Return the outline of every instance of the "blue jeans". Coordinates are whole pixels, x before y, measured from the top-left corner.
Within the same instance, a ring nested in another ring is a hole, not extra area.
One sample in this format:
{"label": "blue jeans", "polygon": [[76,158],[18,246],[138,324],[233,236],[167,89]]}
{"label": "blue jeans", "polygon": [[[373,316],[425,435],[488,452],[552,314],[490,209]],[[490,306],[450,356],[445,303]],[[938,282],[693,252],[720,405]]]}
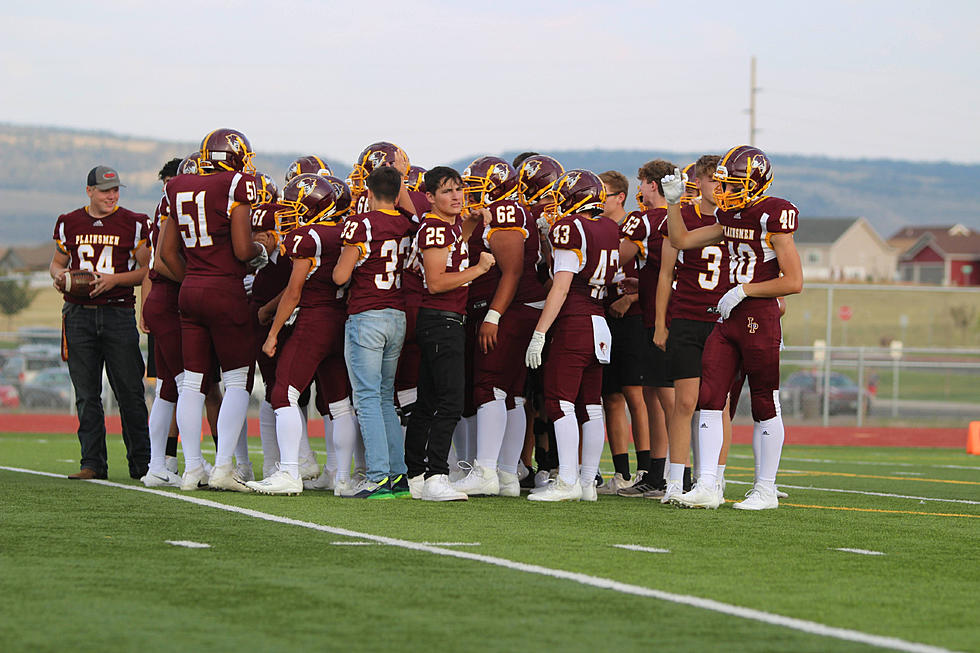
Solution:
{"label": "blue jeans", "polygon": [[149,461],[149,444],[147,414],[143,382],[144,366],[133,307],[119,306],[85,306],[65,302],[63,311],[68,352],[68,366],[76,397],[76,408],[79,421],[78,436],[81,447],[81,466],[102,473],[107,473],[106,431],[103,407],[101,399],[103,365],[119,406],[123,439],[127,449],[130,476],[137,479],[146,473]]}
{"label": "blue jeans", "polygon": [[352,388],[354,405],[365,449],[366,474],[370,481],[377,482],[406,473],[403,431],[394,404],[394,383],[399,358],[405,337],[406,317],[403,311],[392,308],[366,311],[348,316],[346,323],[344,352]]}

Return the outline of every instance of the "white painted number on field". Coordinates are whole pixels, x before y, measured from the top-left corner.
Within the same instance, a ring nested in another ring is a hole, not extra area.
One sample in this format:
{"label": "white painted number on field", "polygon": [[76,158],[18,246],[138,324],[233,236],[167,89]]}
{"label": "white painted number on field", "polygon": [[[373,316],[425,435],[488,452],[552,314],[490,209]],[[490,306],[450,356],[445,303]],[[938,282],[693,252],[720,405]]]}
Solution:
{"label": "white painted number on field", "polygon": [[833,550],[864,555],[879,556],[887,555],[885,553],[877,551],[860,549],[848,548],[837,548],[833,549]]}
{"label": "white painted number on field", "polygon": [[210,544],[190,541],[186,541],[182,540],[176,541],[167,540],[166,543],[176,546],[194,549],[212,548]]}

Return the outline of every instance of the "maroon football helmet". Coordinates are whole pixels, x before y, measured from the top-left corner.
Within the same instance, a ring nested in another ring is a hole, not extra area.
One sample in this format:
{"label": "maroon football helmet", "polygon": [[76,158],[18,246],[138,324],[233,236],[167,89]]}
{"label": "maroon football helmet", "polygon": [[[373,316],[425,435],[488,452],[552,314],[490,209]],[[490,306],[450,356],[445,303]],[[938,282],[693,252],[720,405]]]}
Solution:
{"label": "maroon football helmet", "polygon": [[499,200],[504,199],[515,193],[518,185],[518,176],[511,164],[501,158],[493,156],[484,156],[473,161],[463,172],[462,177],[465,194],[465,206],[469,209],[479,209]]}
{"label": "maroon football helmet", "polygon": [[564,172],[564,168],[558,161],[547,155],[535,155],[528,158],[522,163],[518,173],[518,197],[521,204],[528,207],[541,200],[545,193]]}
{"label": "maroon football helmet", "polygon": [[306,173],[295,176],[282,189],[282,197],[278,203],[286,207],[276,213],[277,230],[283,235],[300,226],[321,222],[334,222],[337,210],[336,203],[337,198],[335,189],[329,178],[314,174]]}
{"label": "maroon football helmet", "polygon": [[418,166],[411,166],[405,180],[405,184],[408,189],[412,191],[425,192],[424,177],[427,170]]}
{"label": "maroon football helmet", "polygon": [[351,191],[346,182],[338,177],[321,175],[330,182],[334,189],[336,197],[336,204],[334,216],[338,219],[348,214],[352,208],[353,198]]}
{"label": "maroon football helmet", "polygon": [[724,210],[735,210],[743,208],[759,200],[771,184],[773,179],[772,166],[767,156],[759,149],[752,146],[742,145],[731,149],[721,158],[713,178],[720,183],[713,192],[717,207]]}
{"label": "maroon football helmet", "polygon": [[571,214],[594,210],[602,210],[606,197],[604,185],[597,175],[587,170],[581,169],[573,169],[563,174],[547,192],[546,205],[543,212],[551,222]]}
{"label": "maroon football helmet", "polygon": [[201,173],[201,155],[199,151],[192,153],[183,159],[178,166],[177,174],[188,174],[195,175]]}
{"label": "maroon football helmet", "polygon": [[228,170],[240,171],[250,174],[256,172],[252,160],[254,153],[249,141],[242,132],[232,129],[221,128],[213,131],[204,138],[201,145],[201,151],[202,167],[210,167],[213,171]]}
{"label": "maroon football helmet", "polygon": [[401,148],[389,142],[382,141],[370,145],[362,151],[355,163],[348,179],[349,186],[354,195],[360,195],[366,191],[366,178],[375,168],[386,164],[390,165],[394,163],[396,154],[401,153],[407,161],[407,156]]}
{"label": "maroon football helmet", "polygon": [[255,205],[270,203],[275,202],[278,194],[278,188],[275,182],[270,176],[263,173],[257,172],[255,175],[257,191]]}
{"label": "maroon football helmet", "polygon": [[285,176],[285,182],[288,183],[295,175],[307,173],[318,174],[325,176],[332,176],[333,174],[331,169],[324,159],[313,155],[297,158],[287,169]]}

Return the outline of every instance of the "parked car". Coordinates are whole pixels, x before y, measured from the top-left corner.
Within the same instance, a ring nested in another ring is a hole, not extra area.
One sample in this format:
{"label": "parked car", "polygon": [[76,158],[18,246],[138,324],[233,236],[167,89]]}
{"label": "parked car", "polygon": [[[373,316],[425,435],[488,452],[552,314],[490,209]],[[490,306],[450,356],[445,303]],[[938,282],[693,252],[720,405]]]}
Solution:
{"label": "parked car", "polygon": [[43,370],[60,367],[67,370],[65,363],[61,360],[60,353],[49,348],[35,348],[31,346],[25,346],[9,357],[0,369],[0,384],[8,384],[18,388],[31,381]]}
{"label": "parked car", "polygon": [[43,370],[36,375],[32,381],[24,384],[20,390],[20,401],[22,406],[26,408],[35,408],[42,407],[64,409],[70,409],[72,400],[72,384],[67,367],[56,367]]}
{"label": "parked car", "polygon": [[[864,400],[864,415],[871,414],[871,399],[866,389],[859,388],[856,382],[848,376],[839,372],[831,372],[829,378],[829,410],[830,414],[845,413],[857,414],[858,400]],[[781,390],[800,393],[801,397],[808,395],[816,397],[818,401],[822,402],[824,389],[824,376],[822,371],[808,370],[791,373],[781,384]]]}
{"label": "parked car", "polygon": [[20,406],[19,396],[16,388],[11,385],[0,385],[0,407],[5,408],[16,408]]}

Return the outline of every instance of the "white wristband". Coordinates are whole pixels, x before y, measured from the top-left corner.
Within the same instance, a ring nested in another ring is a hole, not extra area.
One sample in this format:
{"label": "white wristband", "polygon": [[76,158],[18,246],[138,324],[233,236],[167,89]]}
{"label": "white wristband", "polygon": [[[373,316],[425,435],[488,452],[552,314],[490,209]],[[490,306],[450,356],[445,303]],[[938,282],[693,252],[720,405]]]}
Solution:
{"label": "white wristband", "polygon": [[495,310],[489,309],[483,323],[489,323],[494,325],[498,325],[501,314]]}

